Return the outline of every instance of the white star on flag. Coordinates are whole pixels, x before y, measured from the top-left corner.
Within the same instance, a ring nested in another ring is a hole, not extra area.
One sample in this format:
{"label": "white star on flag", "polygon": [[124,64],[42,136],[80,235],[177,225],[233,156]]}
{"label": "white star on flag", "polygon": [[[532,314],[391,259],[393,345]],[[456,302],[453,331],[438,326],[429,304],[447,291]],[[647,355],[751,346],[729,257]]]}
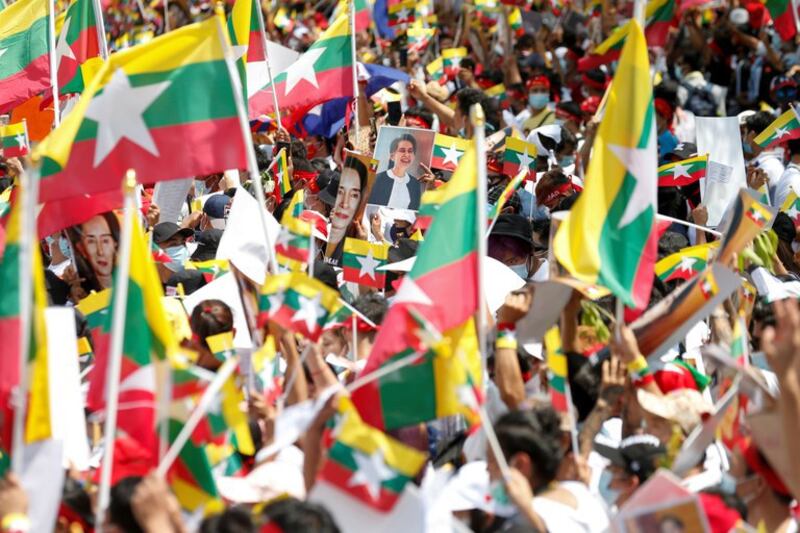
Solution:
{"label": "white star on flag", "polygon": [[518,157],[520,164],[520,170],[526,169],[530,170],[530,165],[533,160],[528,154],[528,149],[527,145],[521,155],[520,153]]}
{"label": "white star on flag", "polygon": [[790,206],[792,207],[785,213],[793,220],[797,220],[798,216],[800,215],[800,211],[798,211],[795,205]]}
{"label": "white star on flag", "polygon": [[284,294],[282,292],[280,293],[273,294],[267,297],[269,308],[269,315],[274,314],[282,306],[284,298]]}
{"label": "white star on flag", "polygon": [[315,331],[317,324],[317,319],[325,313],[325,309],[321,304],[321,294],[317,293],[313,299],[307,297],[302,295],[298,295],[298,299],[299,309],[296,311],[291,320],[293,322],[305,322],[307,332]]}
{"label": "white star on flag", "polygon": [[687,257],[682,258],[678,268],[679,271],[687,272],[691,272],[695,263],[696,263],[698,259],[693,257]]}
{"label": "white star on flag", "polygon": [[18,133],[14,138],[17,143],[19,147],[23,147],[27,146],[25,135],[21,133]]}
{"label": "white star on flag", "polygon": [[315,62],[322,56],[327,47],[311,48],[303,54],[292,66],[287,69],[284,90],[284,95],[288,96],[301,80],[305,80],[319,90],[319,86],[314,67]]}
{"label": "white star on flag", "polygon": [[61,29],[56,46],[56,57],[57,69],[60,65],[63,57],[68,57],[76,61],[76,58],[73,51],[67,42],[67,36],[72,18],[66,18]]}
{"label": "white star on flag", "polygon": [[231,47],[234,61],[238,61],[240,59],[245,55],[248,50],[248,44],[242,45],[236,45]]}
{"label": "white star on flag", "polygon": [[677,181],[681,177],[685,176],[690,178],[691,176],[689,172],[689,167],[682,164],[677,164],[673,169],[673,180]]}
{"label": "white star on flag", "polygon": [[156,145],[142,115],[172,82],[166,81],[133,88],[124,70],[118,68],[101,94],[94,97],[88,105],[85,116],[98,123],[93,167],[97,168],[124,137],[155,156],[159,155]]}
{"label": "white star on flag", "polygon": [[348,487],[365,486],[370,495],[374,500],[379,498],[381,484],[385,481],[396,477],[396,473],[387,466],[383,458],[383,451],[377,448],[372,454],[368,456],[357,451],[353,451],[353,457],[357,465],[357,470],[348,481]]}
{"label": "white star on flag", "polygon": [[288,248],[291,240],[292,236],[290,232],[284,228],[282,228],[279,234],[278,239],[275,245],[277,249],[279,247]]}
{"label": "white star on flag", "polygon": [[7,51],[7,49],[0,49],[0,57],[2,57]]}
{"label": "white star on flag", "polygon": [[394,304],[401,303],[412,303],[429,306],[434,304],[429,297],[410,277],[406,276],[401,283],[400,288],[397,292],[394,299]]}
{"label": "white star on flag", "polygon": [[403,7],[402,9],[397,12],[398,16],[398,21],[401,22],[405,21],[409,18],[410,12],[409,8]]}
{"label": "white star on flag", "polygon": [[380,265],[380,261],[375,260],[372,248],[370,247],[366,257],[356,257],[356,259],[359,263],[361,268],[360,267],[359,278],[367,277],[376,280],[375,272],[375,268]]}
{"label": "white star on flag", "polygon": [[455,142],[452,142],[449,148],[443,149],[444,157],[443,166],[446,166],[450,161],[453,165],[457,165],[461,156],[462,156],[463,152],[455,148]]}
{"label": "white star on flag", "polygon": [[778,127],[777,129],[776,127],[775,133],[776,139],[779,139],[789,134],[787,129]]}
{"label": "white star on flag", "polygon": [[463,384],[458,386],[456,390],[456,395],[460,402],[460,403],[469,408],[477,410],[479,406],[478,400],[476,396],[475,392],[472,386],[468,384]]}
{"label": "white star on flag", "polygon": [[643,212],[647,209],[655,206],[657,183],[657,157],[655,127],[653,120],[646,146],[642,148],[629,147],[611,144],[607,145],[609,149],[625,167],[627,172],[635,179],[635,187],[627,201],[624,213],[618,224],[618,228],[622,228],[635,220]]}

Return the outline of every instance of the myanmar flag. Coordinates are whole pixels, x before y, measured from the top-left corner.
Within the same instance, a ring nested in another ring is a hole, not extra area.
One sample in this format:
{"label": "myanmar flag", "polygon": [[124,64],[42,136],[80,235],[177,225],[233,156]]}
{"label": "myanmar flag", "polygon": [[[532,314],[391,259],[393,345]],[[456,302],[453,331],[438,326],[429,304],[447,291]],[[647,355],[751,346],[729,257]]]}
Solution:
{"label": "myanmar flag", "polygon": [[421,54],[425,51],[436,32],[436,28],[417,27],[416,25],[407,30],[406,33],[409,51],[415,51]]}
{"label": "myanmar flag", "polygon": [[50,88],[49,33],[48,0],[18,0],[0,12],[0,93],[0,114],[4,113],[38,93]]}
{"label": "myanmar flag", "polygon": [[550,396],[553,407],[557,412],[567,413],[569,410],[567,400],[566,388],[568,387],[568,370],[567,359],[562,349],[561,336],[560,330],[558,326],[554,326],[547,331],[544,339],[547,357],[548,377]]}
{"label": "myanmar flag", "polygon": [[793,107],[782,114],[763,131],[754,138],[754,142],[765,149],[777,144],[786,142],[790,140],[800,138],[800,118]]}
{"label": "myanmar flag", "polygon": [[507,94],[505,85],[501,83],[488,88],[484,92],[486,95],[497,99],[501,106],[501,107],[505,108],[507,103]]}
{"label": "myanmar flag", "polygon": [[535,145],[524,140],[510,137],[505,140],[505,149],[503,159],[503,174],[510,177],[515,177],[522,171],[527,169],[530,174],[535,177],[537,149]]}
{"label": "myanmar flag", "polygon": [[554,240],[554,251],[559,262],[574,276],[582,281],[607,287],[629,307],[643,308],[647,303],[651,292],[658,237],[655,228],[657,177],[657,158],[656,129],[647,49],[643,32],[637,21],[632,20],[630,33],[608,96],[607,110],[599,127],[585,179],[585,187],[566,219],[559,227]]}
{"label": "myanmar flag", "polygon": [[665,47],[668,34],[671,27],[677,26],[676,13],[677,15],[677,4],[676,0],[650,0],[647,4],[645,10],[645,16],[646,22],[645,29],[645,33],[648,46],[655,47]]}
{"label": "myanmar flag", "polygon": [[289,176],[286,149],[282,148],[267,169],[268,173],[272,178],[274,185],[271,195],[274,196],[277,204],[281,203],[284,197],[292,188]]}
{"label": "myanmar flag", "polygon": [[754,239],[757,235],[771,224],[778,209],[768,207],[758,202],[753,195],[746,189],[740,189],[737,197],[732,203],[723,232],[720,249],[715,261],[727,266],[733,258],[737,254]]}
{"label": "myanmar flag", "polygon": [[518,190],[524,179],[528,174],[528,170],[523,169],[511,180],[509,181],[496,202],[492,207],[489,214],[489,219],[490,223],[498,217],[509,198]]}
{"label": "myanmar flag", "polygon": [[455,78],[459,71],[461,59],[465,58],[467,56],[468,52],[466,47],[461,47],[457,48],[450,48],[442,50],[443,67],[444,73],[447,77],[451,79]]}
{"label": "myanmar flag", "polygon": [[342,261],[344,280],[379,289],[384,289],[386,280],[386,272],[376,269],[387,264],[389,244],[385,243],[371,243],[367,241],[353,238],[346,238],[343,250],[343,256]]}
{"label": "myanmar flag", "polygon": [[60,94],[80,93],[84,90],[102,64],[97,23],[92,0],[76,0],[69,7],[64,16],[56,46],[56,55],[59,90]]}
{"label": "myanmar flag", "polygon": [[764,3],[771,16],[775,29],[784,41],[793,39],[797,32],[796,22],[793,14],[794,4],[793,0],[766,0]]}
{"label": "myanmar flag", "polygon": [[292,271],[301,271],[308,262],[311,254],[311,227],[310,223],[291,217],[282,222],[282,226],[277,240],[275,246],[275,250],[277,262]]}
{"label": "myanmar flag", "polygon": [[[0,443],[5,445],[11,442],[10,394],[20,383],[21,374],[19,366],[20,357],[22,298],[21,289],[23,273],[21,264],[23,251],[21,244],[22,234],[22,196],[16,193],[11,201],[11,209],[6,227],[6,243],[0,261],[0,285],[2,292],[0,299],[0,393],[0,415],[6,420],[0,432]],[[47,439],[51,437],[47,339],[44,310],[47,305],[47,296],[44,279],[44,270],[39,249],[35,240],[31,244],[31,277],[33,296],[29,336],[27,380],[28,384],[27,417],[25,427],[25,441],[29,442]]]}
{"label": "myanmar flag", "polygon": [[301,334],[310,340],[317,341],[329,316],[336,312],[340,306],[338,292],[318,280],[300,272],[268,275],[261,289],[259,304],[259,323],[263,324],[270,320],[285,328]]}
{"label": "myanmar flag", "polygon": [[440,207],[420,247],[412,270],[405,276],[379,332],[363,373],[368,374],[385,365],[414,352],[409,348],[407,330],[410,309],[423,317],[443,336],[443,340],[418,362],[387,375],[354,391],[353,400],[364,420],[375,427],[391,429],[458,413],[469,414],[473,392],[480,385],[480,362],[471,318],[479,306],[477,287],[477,235],[485,233],[485,220],[477,215],[477,178],[474,170],[477,164],[475,148],[470,146],[448,184],[441,189]]}
{"label": "myanmar flag", "polygon": [[433,150],[431,164],[431,168],[436,169],[451,171],[455,170],[461,158],[466,151],[470,141],[465,139],[449,136],[444,134],[436,133],[434,140]]}
{"label": "myanmar flag", "polygon": [[[635,20],[631,19],[613,30],[610,36],[587,55],[578,60],[578,71],[587,71],[612,62],[618,59]],[[648,87],[651,85],[648,81]]]}
{"label": "myanmar flag", "polygon": [[153,182],[214,173],[226,169],[247,167],[245,146],[237,113],[232,82],[225,62],[216,19],[212,17],[204,22],[179,28],[144,44],[113,54],[87,86],[78,104],[57,129],[37,147],[35,154],[42,158],[41,201],[47,201],[121,189],[121,180],[129,168],[135,169],[143,179]]}
{"label": "myanmar flag", "polygon": [[5,126],[0,126],[0,148],[2,148],[2,154],[4,158],[21,157],[28,154],[29,150],[29,140],[25,121],[13,124],[9,124]]}
{"label": "myanmar flag", "polygon": [[436,81],[443,85],[446,81],[444,74],[444,63],[443,58],[439,57],[426,65],[425,69],[428,75],[432,81]]}
{"label": "myanmar flag", "polygon": [[401,1],[394,3],[388,7],[388,26],[393,27],[407,25],[415,21],[415,12],[416,0],[401,0]]}
{"label": "myanmar flag", "polygon": [[[312,46],[293,64],[285,71],[275,76],[274,87],[282,114],[303,114],[312,107],[335,98],[353,96],[353,85],[351,38],[349,31],[348,17],[343,15],[334,21]],[[268,84],[251,97],[249,101],[249,111],[250,119],[254,119],[263,114],[274,112],[272,93],[273,84]]]}
{"label": "myanmar flag", "polygon": [[[265,59],[265,55],[262,36],[260,28],[261,24],[259,11],[260,5],[254,0],[236,0],[227,21],[227,28],[244,92],[244,101],[247,101],[247,96],[250,92],[250,86],[254,80],[258,84],[257,75],[251,71],[255,68],[259,68]],[[254,91],[260,87],[253,87]],[[247,74],[249,69],[252,74]]]}
{"label": "myanmar flag", "polygon": [[188,261],[184,263],[186,270],[197,270],[202,273],[207,283],[209,283],[230,271],[230,266],[228,260],[220,259],[214,259],[210,260],[197,262],[195,261]]}
{"label": "myanmar flag", "polygon": [[[355,16],[355,31],[360,32],[367,31],[371,25],[372,10],[371,6],[372,0],[354,0]],[[336,20],[339,15],[343,14],[347,14],[349,7],[349,0],[340,0],[329,19],[330,20]]]}
{"label": "myanmar flag", "polygon": [[[91,339],[93,351],[96,360],[106,361],[109,347],[110,347],[110,333],[105,330],[105,325],[110,322],[109,316],[111,312],[110,304],[111,294],[111,289],[105,289],[98,292],[94,292],[80,301],[76,307],[85,318]],[[90,394],[87,398],[87,404],[98,406],[103,404],[102,389],[92,391],[90,388]],[[90,396],[93,391],[97,395],[94,397]]]}
{"label": "myanmar flag", "polygon": [[714,242],[693,246],[682,249],[675,253],[665,257],[656,263],[655,268],[655,274],[664,282],[676,280],[680,279],[685,280],[689,279],[698,273],[704,271],[710,260],[712,252],[719,248],[719,240]]}
{"label": "myanmar flag", "polygon": [[795,227],[800,226],[800,198],[792,189],[780,209],[780,210],[788,215],[794,223]]}
{"label": "myanmar flag", "polygon": [[[160,386],[168,369],[168,358],[177,348],[177,342],[162,304],[163,294],[161,283],[143,233],[137,222],[133,222],[131,230],[131,256],[127,298],[124,308],[125,313],[123,349],[119,389],[120,409],[118,419],[118,428],[157,456],[156,411],[160,395],[165,393]],[[108,354],[102,355],[98,353],[87,400],[94,411],[102,406],[90,402],[103,401],[106,385]],[[113,322],[114,292],[112,288],[109,309],[102,331],[110,336]]]}
{"label": "myanmar flag", "polygon": [[705,177],[707,171],[708,161],[708,154],[691,158],[663,165],[658,168],[658,187],[679,187],[688,185],[697,181]]}
{"label": "myanmar flag", "polygon": [[364,423],[359,417],[348,398],[342,397],[339,402],[340,422],[336,429],[336,438],[329,450],[309,499],[324,503],[328,508],[351,509],[353,514],[360,514],[359,507],[363,505],[383,513],[391,511],[404,491],[406,484],[412,481],[423,467],[427,459],[425,454]]}

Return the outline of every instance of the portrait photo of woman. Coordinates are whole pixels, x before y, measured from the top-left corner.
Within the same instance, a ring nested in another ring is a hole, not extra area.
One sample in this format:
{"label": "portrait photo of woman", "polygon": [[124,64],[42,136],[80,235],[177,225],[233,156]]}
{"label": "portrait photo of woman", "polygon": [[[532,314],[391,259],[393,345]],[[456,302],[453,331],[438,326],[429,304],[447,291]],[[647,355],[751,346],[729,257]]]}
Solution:
{"label": "portrait photo of woman", "polygon": [[434,132],[430,130],[384,126],[379,129],[375,151],[376,157],[379,161],[378,172],[369,199],[369,204],[401,209],[418,210],[421,196],[425,188],[424,182],[431,173],[429,166],[431,158]]}
{"label": "portrait photo of woman", "polygon": [[113,273],[119,241],[120,225],[118,218],[113,212],[106,212],[94,216],[82,224],[70,227],[67,231],[71,243],[76,256],[75,266],[83,289],[88,293],[92,291],[98,291],[111,287]]}
{"label": "portrait photo of woman", "polygon": [[335,203],[331,211],[329,236],[325,254],[327,263],[338,264],[341,257],[345,238],[356,236],[352,225],[353,221],[359,220],[366,205],[374,177],[375,161],[365,155],[347,151],[345,160],[339,181],[337,194]]}

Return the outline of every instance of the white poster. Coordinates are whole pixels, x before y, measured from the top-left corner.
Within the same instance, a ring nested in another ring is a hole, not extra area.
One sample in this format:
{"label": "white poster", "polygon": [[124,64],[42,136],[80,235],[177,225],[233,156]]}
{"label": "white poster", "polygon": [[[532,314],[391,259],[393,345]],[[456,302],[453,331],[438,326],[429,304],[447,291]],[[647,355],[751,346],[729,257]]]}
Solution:
{"label": "white poster", "polygon": [[709,161],[715,162],[716,166],[709,165],[709,178],[701,182],[702,203],[708,208],[708,226],[714,228],[718,226],[723,215],[740,188],[746,187],[746,176],[739,125],[737,117],[716,118],[712,117],[696,117],[697,149],[699,154],[709,153]]}

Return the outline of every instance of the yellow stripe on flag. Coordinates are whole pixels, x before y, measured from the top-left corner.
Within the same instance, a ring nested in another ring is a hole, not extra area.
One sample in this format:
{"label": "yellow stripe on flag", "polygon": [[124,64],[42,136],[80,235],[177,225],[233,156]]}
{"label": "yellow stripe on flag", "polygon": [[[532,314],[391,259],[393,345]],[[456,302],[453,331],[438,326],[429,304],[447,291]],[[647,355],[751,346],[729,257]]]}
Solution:
{"label": "yellow stripe on flag", "polygon": [[375,259],[386,260],[388,256],[388,244],[384,243],[371,243],[362,239],[346,238],[343,253],[348,253],[366,257],[371,249]]}
{"label": "yellow stripe on flag", "polygon": [[48,12],[48,2],[45,0],[19,0],[10,4],[0,12],[0,39],[4,39],[13,35],[27,31],[32,26],[34,22],[46,16]]}
{"label": "yellow stripe on flag", "polygon": [[442,195],[439,204],[443,204],[463,194],[467,193],[476,189],[477,185],[477,177],[475,170],[477,167],[477,158],[474,141],[468,141],[469,144],[465,152],[460,159],[457,167],[448,183],[439,188],[436,192],[441,191]]}
{"label": "yellow stripe on flag", "polygon": [[433,347],[435,354],[432,361],[435,379],[436,413],[438,418],[460,414],[464,416],[470,426],[478,422],[478,400],[474,393],[481,390],[481,363],[474,320],[470,318],[465,323],[442,333],[442,340]]}
{"label": "yellow stripe on flag", "polygon": [[25,136],[26,130],[24,122],[18,122],[20,123],[9,124],[5,126],[0,126],[0,137],[14,137],[21,134]]}

